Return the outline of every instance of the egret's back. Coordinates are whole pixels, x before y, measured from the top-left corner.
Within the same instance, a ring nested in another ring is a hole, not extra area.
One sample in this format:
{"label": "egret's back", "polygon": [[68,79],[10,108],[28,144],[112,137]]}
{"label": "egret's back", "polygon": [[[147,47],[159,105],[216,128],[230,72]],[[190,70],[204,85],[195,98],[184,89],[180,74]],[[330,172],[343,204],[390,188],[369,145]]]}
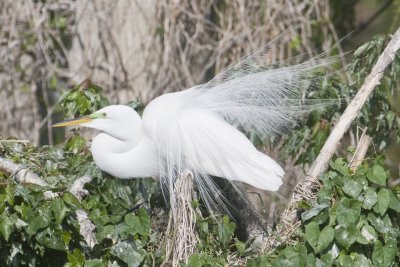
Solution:
{"label": "egret's back", "polygon": [[[168,94],[157,98],[148,105],[143,114],[143,123],[144,129],[155,142],[159,148],[161,184],[170,192],[166,196],[175,197],[174,188],[174,182],[177,176],[187,170],[191,171],[195,182],[199,191],[209,208],[224,208],[223,198],[209,175],[227,178],[231,181],[240,181],[264,190],[276,191],[282,183],[284,172],[280,166],[272,159],[258,151],[240,130],[255,133],[263,137],[272,136],[293,125],[299,115],[319,107],[318,105],[310,105],[302,104],[301,93],[302,84],[309,81],[307,75],[325,63],[310,61],[301,64],[288,67],[268,70],[262,69],[252,72],[233,75],[228,71],[209,83],[180,92]],[[174,203],[173,199],[169,202]]]}

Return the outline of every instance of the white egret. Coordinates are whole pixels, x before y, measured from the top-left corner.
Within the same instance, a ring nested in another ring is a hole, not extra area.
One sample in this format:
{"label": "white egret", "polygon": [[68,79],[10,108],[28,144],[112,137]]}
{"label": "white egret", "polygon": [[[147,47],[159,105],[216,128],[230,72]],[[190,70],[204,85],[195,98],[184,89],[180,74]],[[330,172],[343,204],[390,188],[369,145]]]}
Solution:
{"label": "white egret", "polygon": [[91,151],[96,165],[102,170],[116,177],[129,179],[139,177],[159,177],[163,188],[168,190],[167,197],[174,201],[174,182],[177,176],[187,169],[193,174],[193,179],[203,199],[209,208],[215,208],[224,204],[216,187],[211,176],[223,177],[230,181],[240,181],[263,190],[276,191],[281,186],[284,172],[281,166],[268,156],[258,151],[243,132],[253,132],[261,136],[268,136],[281,132],[293,123],[299,115],[310,109],[310,106],[301,104],[299,93],[304,81],[308,81],[307,75],[325,63],[314,60],[286,67],[263,69],[252,68],[251,72],[246,64],[239,66],[240,71],[227,70],[208,83],[178,92],[165,94],[153,100],[145,109],[141,118],[132,108],[122,105],[108,106],[88,116],[59,123],[54,127],[77,125],[96,129],[101,132],[92,140]]}

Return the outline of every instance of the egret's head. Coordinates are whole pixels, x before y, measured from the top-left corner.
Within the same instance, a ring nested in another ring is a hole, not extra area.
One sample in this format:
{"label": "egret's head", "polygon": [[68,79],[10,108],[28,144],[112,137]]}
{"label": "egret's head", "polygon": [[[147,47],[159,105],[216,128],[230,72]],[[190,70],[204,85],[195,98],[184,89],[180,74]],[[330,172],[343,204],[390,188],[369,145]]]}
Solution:
{"label": "egret's head", "polygon": [[116,138],[123,140],[127,140],[131,138],[134,133],[140,130],[140,118],[136,111],[129,107],[124,105],[112,105],[101,109],[87,116],[75,119],[68,120],[54,124],[53,127],[64,127],[69,126],[80,125],[86,127],[93,128],[99,130]]}

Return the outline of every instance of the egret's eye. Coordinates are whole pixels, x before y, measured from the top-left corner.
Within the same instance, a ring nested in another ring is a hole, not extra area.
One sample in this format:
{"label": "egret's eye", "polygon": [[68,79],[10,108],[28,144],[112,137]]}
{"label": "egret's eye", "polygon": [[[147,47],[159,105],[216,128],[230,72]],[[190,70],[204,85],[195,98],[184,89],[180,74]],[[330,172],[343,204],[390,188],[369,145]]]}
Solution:
{"label": "egret's eye", "polygon": [[94,113],[88,116],[92,119],[96,119],[105,118],[107,117],[107,114],[104,112],[98,112]]}

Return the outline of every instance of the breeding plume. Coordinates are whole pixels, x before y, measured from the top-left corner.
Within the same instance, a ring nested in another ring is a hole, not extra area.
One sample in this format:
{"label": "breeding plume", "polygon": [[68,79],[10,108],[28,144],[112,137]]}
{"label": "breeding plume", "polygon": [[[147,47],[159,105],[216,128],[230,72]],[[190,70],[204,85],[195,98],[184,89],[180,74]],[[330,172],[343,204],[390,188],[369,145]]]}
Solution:
{"label": "breeding plume", "polygon": [[315,107],[301,102],[301,89],[308,80],[308,75],[324,63],[315,60],[287,67],[271,68],[260,68],[251,63],[243,62],[239,65],[222,73],[208,83],[178,92],[166,94],[158,97],[148,104],[141,118],[132,108],[122,105],[108,106],[86,117],[59,123],[54,126],[80,125],[101,131],[92,141],[91,150],[96,165],[102,170],[116,177],[127,179],[143,177],[159,177],[164,194],[173,206],[175,199],[174,182],[179,175],[185,171],[190,171],[198,191],[209,208],[221,208],[223,200],[211,176],[223,177],[231,182],[239,181],[263,190],[276,191],[281,186],[284,172],[280,165],[268,156],[258,151],[247,136],[255,134],[263,138],[277,134],[291,126],[301,114]]}

